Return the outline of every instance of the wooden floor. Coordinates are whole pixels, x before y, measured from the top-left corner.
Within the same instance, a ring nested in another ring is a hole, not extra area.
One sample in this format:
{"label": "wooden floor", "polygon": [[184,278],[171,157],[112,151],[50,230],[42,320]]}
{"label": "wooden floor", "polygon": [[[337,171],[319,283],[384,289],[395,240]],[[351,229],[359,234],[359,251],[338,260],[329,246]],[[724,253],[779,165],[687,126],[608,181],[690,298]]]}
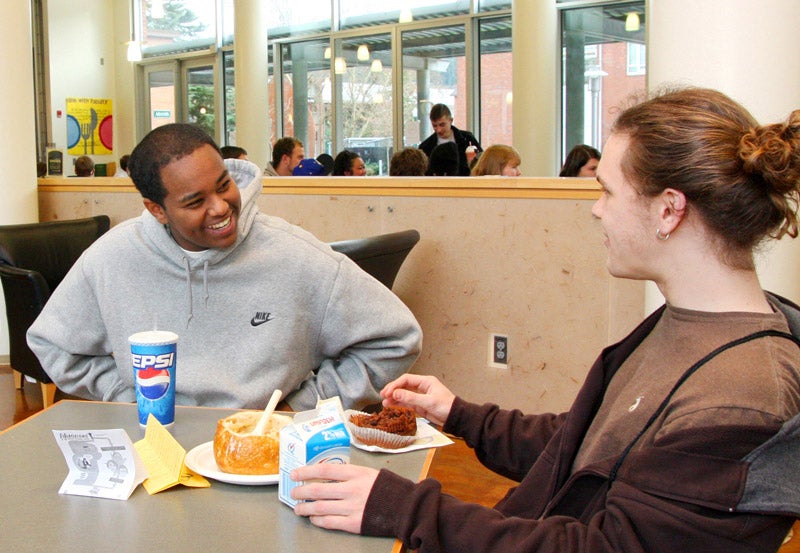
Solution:
{"label": "wooden floor", "polygon": [[[438,449],[430,470],[429,475],[441,482],[445,492],[464,500],[488,506],[494,505],[514,483],[485,469],[460,439],[455,444]],[[14,389],[12,373],[8,367],[0,365],[0,431],[20,421],[42,409],[41,396],[39,386],[27,382],[22,391]],[[780,549],[780,553],[800,553],[800,522],[795,525],[793,538]]]}

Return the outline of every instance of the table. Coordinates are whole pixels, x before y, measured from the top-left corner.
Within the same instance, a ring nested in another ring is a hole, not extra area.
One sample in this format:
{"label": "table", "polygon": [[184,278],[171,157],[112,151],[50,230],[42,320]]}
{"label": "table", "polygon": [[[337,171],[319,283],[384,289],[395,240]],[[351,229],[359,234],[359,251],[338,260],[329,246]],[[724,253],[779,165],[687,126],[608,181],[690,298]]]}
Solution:
{"label": "table", "polygon": [[[0,548],[6,552],[44,551],[51,553],[62,551],[170,551],[236,552],[265,551],[328,553],[344,552],[363,553],[401,551],[403,544],[388,538],[366,537],[319,529],[278,501],[277,486],[241,486],[212,481],[211,488],[196,489],[178,486],[151,496],[139,485],[127,502],[58,494],[58,490],[67,474],[67,466],[52,434],[53,429],[77,430],[123,428],[134,442],[144,437],[138,424],[135,404],[70,401],[61,401],[0,434]],[[231,414],[235,410],[195,407],[178,407],[172,433],[186,450],[212,439],[217,420]],[[400,454],[375,454],[352,448],[351,463],[387,469],[415,480],[425,478],[433,455],[432,449]]]}

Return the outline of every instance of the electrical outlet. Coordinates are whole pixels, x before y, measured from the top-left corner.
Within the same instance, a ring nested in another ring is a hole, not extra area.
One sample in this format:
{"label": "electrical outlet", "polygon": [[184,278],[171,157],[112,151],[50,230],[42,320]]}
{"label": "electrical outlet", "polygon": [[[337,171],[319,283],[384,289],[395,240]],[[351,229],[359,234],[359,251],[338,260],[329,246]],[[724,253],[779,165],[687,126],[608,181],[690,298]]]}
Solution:
{"label": "electrical outlet", "polygon": [[496,368],[508,368],[508,336],[499,334],[490,334],[489,341],[489,366]]}

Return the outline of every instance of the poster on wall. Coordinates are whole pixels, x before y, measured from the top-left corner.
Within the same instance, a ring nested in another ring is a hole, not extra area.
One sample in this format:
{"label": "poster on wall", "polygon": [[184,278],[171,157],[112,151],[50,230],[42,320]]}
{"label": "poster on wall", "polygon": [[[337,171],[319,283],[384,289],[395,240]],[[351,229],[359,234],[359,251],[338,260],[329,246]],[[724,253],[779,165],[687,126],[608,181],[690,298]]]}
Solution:
{"label": "poster on wall", "polygon": [[112,99],[87,98],[66,98],[67,148],[68,155],[106,155],[113,154]]}

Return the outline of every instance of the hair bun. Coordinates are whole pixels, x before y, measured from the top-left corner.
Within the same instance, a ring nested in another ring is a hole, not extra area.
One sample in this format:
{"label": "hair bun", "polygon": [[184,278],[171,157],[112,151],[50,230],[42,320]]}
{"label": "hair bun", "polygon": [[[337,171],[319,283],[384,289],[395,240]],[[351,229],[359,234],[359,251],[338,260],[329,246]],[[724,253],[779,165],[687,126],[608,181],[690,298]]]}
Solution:
{"label": "hair bun", "polygon": [[795,110],[790,116],[786,123],[777,124],[755,127],[744,134],[740,141],[738,154],[743,163],[744,170],[749,174],[760,174],[766,183],[772,186],[776,192],[783,194],[797,189],[800,179],[800,110]]}

